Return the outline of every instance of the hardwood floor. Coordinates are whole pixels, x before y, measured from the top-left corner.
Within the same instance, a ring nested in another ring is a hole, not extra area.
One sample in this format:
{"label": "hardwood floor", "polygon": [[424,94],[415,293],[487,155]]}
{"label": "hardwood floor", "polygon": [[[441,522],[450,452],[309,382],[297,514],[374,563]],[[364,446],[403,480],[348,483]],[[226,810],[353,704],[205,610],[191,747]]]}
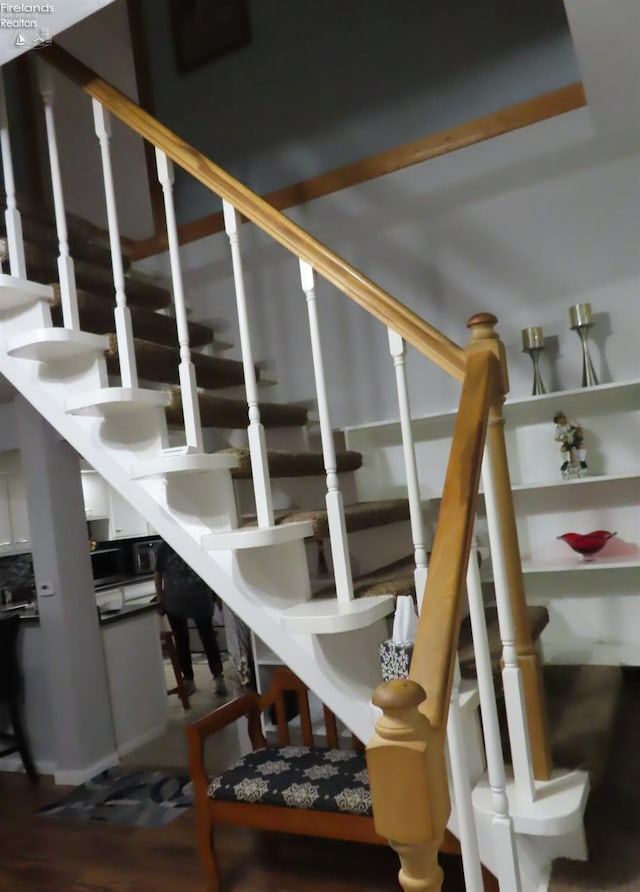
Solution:
{"label": "hardwood floor", "polygon": [[[194,844],[194,820],[190,811],[160,830],[64,822],[36,816],[36,809],[60,797],[63,789],[44,781],[34,789],[23,776],[0,773],[0,892],[179,892],[204,892],[205,888]],[[233,827],[221,827],[215,832],[225,892],[399,892],[397,856],[387,848],[249,831]],[[464,891],[458,858],[444,858],[445,892]]]}

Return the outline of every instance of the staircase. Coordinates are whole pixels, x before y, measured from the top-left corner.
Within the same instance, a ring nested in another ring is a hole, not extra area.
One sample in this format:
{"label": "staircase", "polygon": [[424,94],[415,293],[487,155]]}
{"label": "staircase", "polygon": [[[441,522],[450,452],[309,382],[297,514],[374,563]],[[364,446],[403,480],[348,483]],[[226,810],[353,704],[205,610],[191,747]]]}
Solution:
{"label": "staircase", "polygon": [[[492,317],[482,313],[470,320],[473,340],[464,352],[206,160],[61,51],[55,49],[42,55],[93,95],[96,130],[103,156],[110,245],[64,212],[56,155],[50,90],[44,85],[56,223],[38,208],[19,208],[12,181],[8,126],[3,113],[3,159],[7,200],[5,247],[10,269],[0,277],[0,371],[72,446],[179,551],[255,634],[312,689],[361,740],[371,741],[369,765],[378,832],[398,842],[404,889],[439,889],[436,867],[428,866],[424,887],[411,885],[414,846],[437,850],[446,823],[461,840],[468,890],[482,890],[481,861],[498,877],[502,891],[544,889],[553,857],[587,857],[581,824],[589,786],[583,758],[572,751],[558,705],[551,710],[564,743],[563,768],[553,770],[545,755],[549,743],[530,730],[543,727],[535,643],[548,620],[545,612],[518,604],[510,594],[519,565],[503,539],[505,471],[499,461],[499,395],[505,392],[504,364]],[[406,498],[359,502],[356,475],[364,456],[344,449],[331,425],[315,302],[315,273],[322,274],[387,325],[405,431]],[[253,355],[240,240],[240,212],[292,251],[309,311],[311,353],[316,383],[317,415],[304,406],[273,403]],[[242,361],[223,358],[225,345],[211,327],[187,318],[173,209],[170,153],[223,198],[236,290]],[[136,274],[121,246],[111,183],[108,110],[120,114],[157,148],[159,177],[164,189],[171,263],[171,290]],[[436,537],[428,543],[423,525],[403,367],[406,344],[412,344],[462,382],[462,395]],[[379,643],[388,637],[397,596],[410,595],[423,605],[410,681],[380,689]],[[488,442],[483,477],[492,534],[497,607],[485,612],[476,558],[469,558],[485,436]],[[424,773],[408,774],[417,745],[430,753]],[[431,826],[432,837],[419,836],[400,846],[407,826]],[[470,616],[459,628],[464,585],[469,591]],[[512,768],[503,765],[500,725],[510,749]],[[574,673],[558,690],[583,683]],[[427,801],[431,809],[428,822],[416,804]],[[449,740],[445,766],[445,729]]]}

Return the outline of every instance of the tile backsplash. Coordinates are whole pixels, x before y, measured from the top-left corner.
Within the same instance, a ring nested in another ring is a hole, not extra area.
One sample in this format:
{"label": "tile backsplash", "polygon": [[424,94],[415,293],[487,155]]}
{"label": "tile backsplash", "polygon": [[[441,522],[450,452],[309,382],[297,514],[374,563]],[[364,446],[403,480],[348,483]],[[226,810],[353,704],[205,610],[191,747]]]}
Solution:
{"label": "tile backsplash", "polygon": [[12,592],[14,601],[25,601],[33,599],[33,592],[34,576],[32,558],[30,553],[15,555],[9,555],[0,558],[0,591],[7,589]]}

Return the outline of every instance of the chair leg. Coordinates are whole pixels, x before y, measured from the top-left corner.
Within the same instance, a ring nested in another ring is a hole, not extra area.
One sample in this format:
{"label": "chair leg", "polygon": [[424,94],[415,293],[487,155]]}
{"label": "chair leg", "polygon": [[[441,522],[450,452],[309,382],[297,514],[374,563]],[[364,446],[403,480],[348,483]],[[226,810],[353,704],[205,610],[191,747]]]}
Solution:
{"label": "chair leg", "polygon": [[161,636],[164,649],[171,662],[176,682],[176,688],[168,692],[170,693],[177,692],[183,707],[186,711],[190,709],[190,703],[179,664],[173,636],[171,632],[163,632]]}
{"label": "chair leg", "polygon": [[215,856],[213,833],[213,822],[208,813],[203,820],[201,811],[197,816],[197,845],[202,865],[205,873],[207,884],[207,892],[219,892],[220,888],[220,880],[218,868]]}
{"label": "chair leg", "polygon": [[26,772],[31,782],[35,784],[39,783],[39,776],[33,760],[27,738],[22,721],[22,714],[18,702],[14,699],[9,700],[9,712],[17,748],[23,763]]}

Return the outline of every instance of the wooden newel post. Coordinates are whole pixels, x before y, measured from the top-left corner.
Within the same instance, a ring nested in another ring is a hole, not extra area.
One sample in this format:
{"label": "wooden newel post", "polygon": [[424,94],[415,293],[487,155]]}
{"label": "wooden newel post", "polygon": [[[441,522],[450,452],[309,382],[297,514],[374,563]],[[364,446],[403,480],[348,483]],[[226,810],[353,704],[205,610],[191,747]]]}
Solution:
{"label": "wooden newel post", "polygon": [[494,328],[497,322],[496,317],[486,312],[471,317],[467,324],[471,334],[467,351],[486,350],[494,352],[500,363],[501,373],[500,385],[490,412],[486,443],[486,448],[491,460],[502,544],[505,556],[507,581],[514,627],[514,642],[522,680],[531,747],[533,774],[536,780],[548,780],[552,769],[547,716],[540,658],[533,642],[527,612],[526,598],[504,432],[503,407],[509,384],[504,346]]}
{"label": "wooden newel post", "polygon": [[377,722],[374,736],[366,751],[375,825],[378,833],[387,839],[400,858],[399,882],[405,892],[441,892],[443,876],[436,857],[442,842],[450,810],[444,751],[444,738],[442,733],[433,729],[418,707],[426,698],[423,688],[411,679],[388,681],[374,691],[373,703],[384,712]]}

